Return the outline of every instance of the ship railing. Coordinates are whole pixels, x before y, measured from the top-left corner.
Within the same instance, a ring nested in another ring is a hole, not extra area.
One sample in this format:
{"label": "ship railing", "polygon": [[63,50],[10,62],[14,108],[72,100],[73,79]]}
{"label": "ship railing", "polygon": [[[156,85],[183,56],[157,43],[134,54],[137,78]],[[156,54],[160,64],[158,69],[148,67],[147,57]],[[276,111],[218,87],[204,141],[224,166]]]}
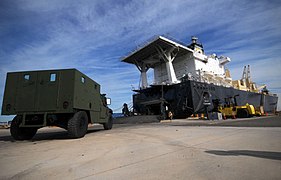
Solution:
{"label": "ship railing", "polygon": [[191,72],[186,76],[182,77],[182,81],[183,80],[185,79],[194,81],[199,82],[205,83],[212,84],[219,86],[229,87],[233,87],[231,83],[224,80],[224,78],[216,79],[218,78],[212,78],[208,75],[206,75],[204,71],[198,70]]}

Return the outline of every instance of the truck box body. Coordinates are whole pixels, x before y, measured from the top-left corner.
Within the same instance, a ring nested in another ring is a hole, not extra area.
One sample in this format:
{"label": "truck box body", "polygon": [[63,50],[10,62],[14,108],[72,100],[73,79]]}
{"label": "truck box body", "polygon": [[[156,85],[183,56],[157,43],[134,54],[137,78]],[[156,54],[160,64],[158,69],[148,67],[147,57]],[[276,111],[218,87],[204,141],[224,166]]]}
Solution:
{"label": "truck box body", "polygon": [[76,69],[67,69],[63,70],[56,70],[34,71],[17,72],[7,73],[6,83],[2,108],[2,115],[31,114],[41,114],[45,116],[44,119],[48,116],[46,115],[62,113],[73,113],[78,110],[84,110],[88,112],[92,123],[97,122],[105,122],[106,114],[106,105],[102,100],[100,92],[100,85]]}

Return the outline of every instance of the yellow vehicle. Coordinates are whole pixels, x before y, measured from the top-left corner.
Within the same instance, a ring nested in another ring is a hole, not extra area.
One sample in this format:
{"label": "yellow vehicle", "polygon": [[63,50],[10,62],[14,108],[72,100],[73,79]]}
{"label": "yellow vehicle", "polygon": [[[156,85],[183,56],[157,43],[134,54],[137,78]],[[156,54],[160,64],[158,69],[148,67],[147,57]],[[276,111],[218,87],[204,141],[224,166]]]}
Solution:
{"label": "yellow vehicle", "polygon": [[[255,115],[260,115],[258,114],[257,114],[254,106],[247,103],[246,105],[240,106],[237,105],[236,97],[240,95],[234,95],[236,96],[232,97],[225,98],[225,105],[219,107],[219,111],[223,114],[223,117],[228,118],[226,117],[237,118],[246,118],[251,117]],[[234,99],[234,103],[233,101]]]}

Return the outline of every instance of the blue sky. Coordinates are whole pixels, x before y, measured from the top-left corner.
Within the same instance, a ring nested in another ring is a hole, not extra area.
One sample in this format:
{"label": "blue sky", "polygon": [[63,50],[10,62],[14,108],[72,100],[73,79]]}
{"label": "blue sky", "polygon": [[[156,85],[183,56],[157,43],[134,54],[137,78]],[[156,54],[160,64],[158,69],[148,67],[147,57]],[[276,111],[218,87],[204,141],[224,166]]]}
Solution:
{"label": "blue sky", "polygon": [[[276,93],[281,97],[281,2],[277,0],[268,1],[264,0],[249,1],[245,0],[212,0],[200,0],[196,1],[186,0],[133,0],[129,1],[123,0],[38,0],[0,0],[0,98],[2,102],[6,73],[14,71],[69,68],[76,68],[101,84],[102,92],[107,94],[112,100],[111,108],[115,110],[122,106],[124,102],[128,103],[132,101],[132,87],[138,88],[140,74],[134,66],[120,62],[122,58],[155,35],[167,35],[189,45],[191,35],[197,36],[204,46],[205,52],[228,56],[233,60],[228,66],[234,79],[239,79],[242,74],[243,66],[250,64],[254,81],[259,84],[266,84],[271,92]],[[279,99],[279,110],[281,105]]]}

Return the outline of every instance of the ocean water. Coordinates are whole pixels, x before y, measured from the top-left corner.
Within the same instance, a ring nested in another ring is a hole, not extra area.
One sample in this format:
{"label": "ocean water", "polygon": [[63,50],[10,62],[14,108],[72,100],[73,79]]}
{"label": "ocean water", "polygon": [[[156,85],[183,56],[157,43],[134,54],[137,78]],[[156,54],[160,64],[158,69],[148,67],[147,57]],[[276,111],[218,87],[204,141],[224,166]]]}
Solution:
{"label": "ocean water", "polygon": [[125,116],[121,113],[113,113],[113,118],[116,118],[123,117]]}

